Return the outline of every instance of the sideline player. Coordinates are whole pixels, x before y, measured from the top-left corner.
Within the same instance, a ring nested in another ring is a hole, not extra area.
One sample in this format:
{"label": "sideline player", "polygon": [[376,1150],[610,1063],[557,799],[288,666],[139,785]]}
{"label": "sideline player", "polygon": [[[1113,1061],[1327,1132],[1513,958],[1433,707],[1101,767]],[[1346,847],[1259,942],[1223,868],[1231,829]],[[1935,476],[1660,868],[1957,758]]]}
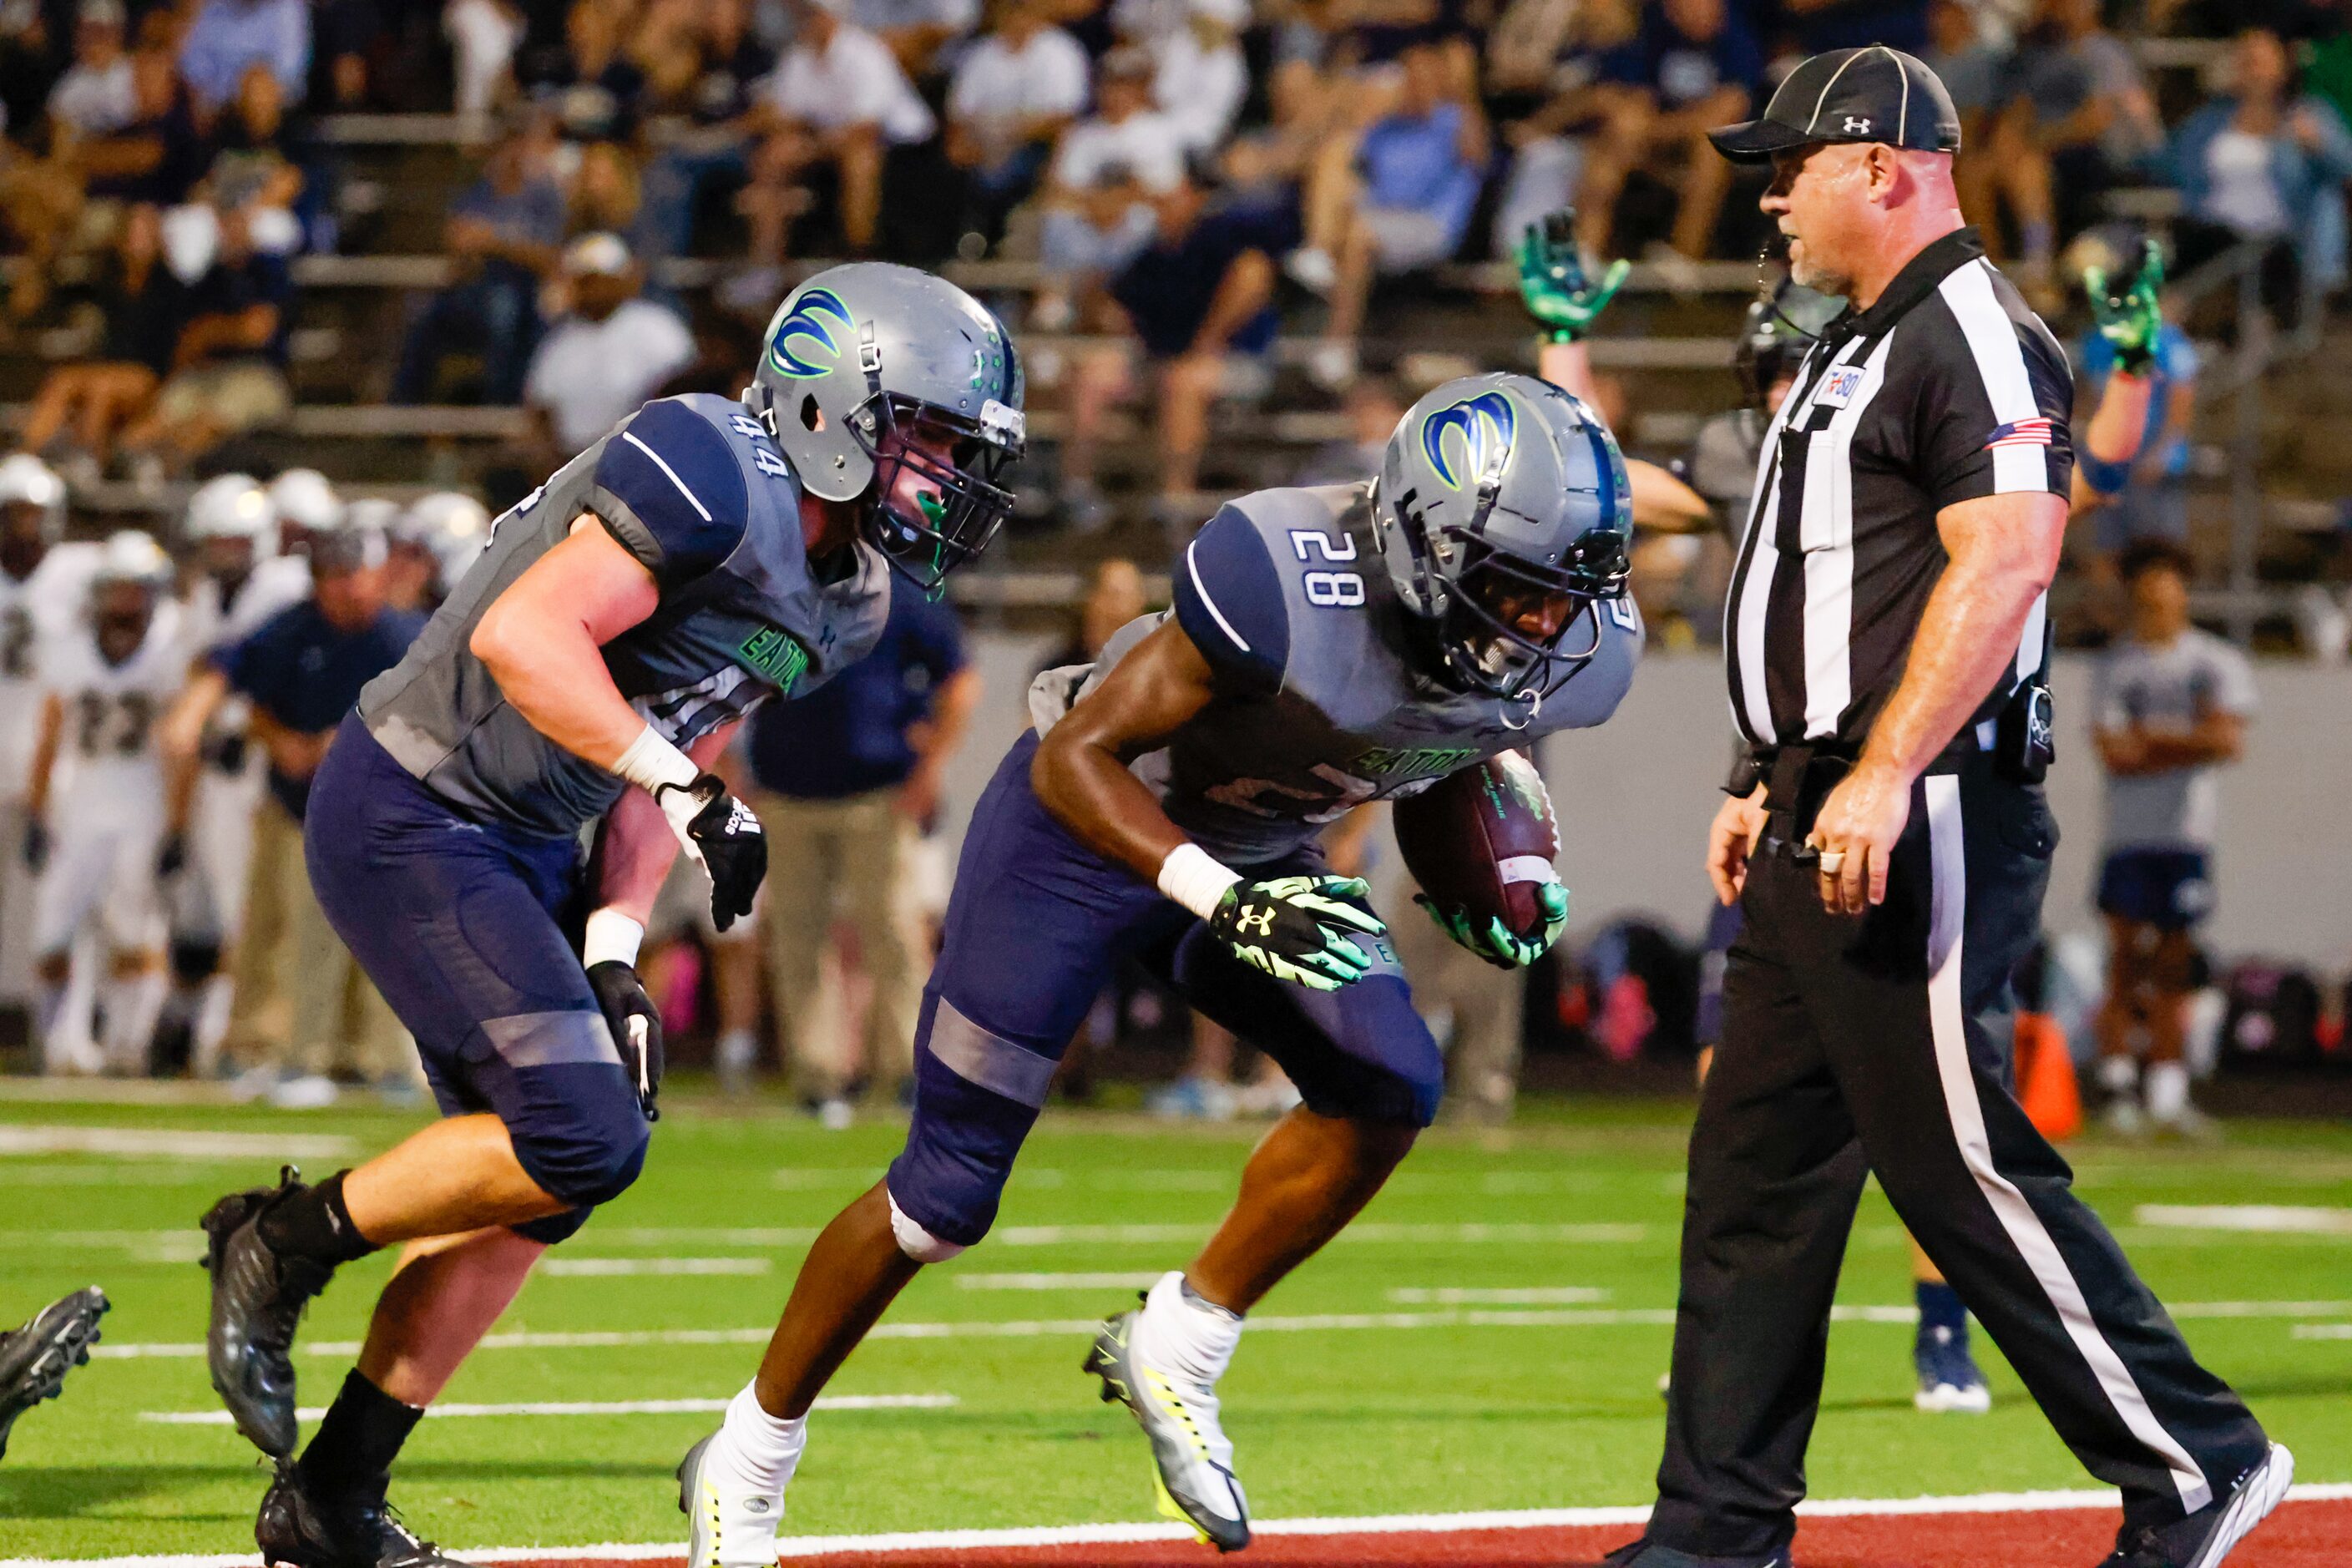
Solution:
{"label": "sideline player", "polygon": [[163,822],[163,777],[153,731],[186,677],[180,605],[168,596],[173,563],[151,535],[128,529],[111,535],[89,588],[85,624],[40,653],[41,703],[27,777],[24,858],[38,878],[32,926],[42,1048],[53,1070],[86,1054],[87,1043],[65,1005],[79,942],[95,920],[107,973],[102,988],[93,981],[104,1015],[100,1069],[122,1076],[143,1073],[164,993],[164,932],[156,868]]}
{"label": "sideline player", "polygon": [[0,461],[0,1006],[22,1006],[33,998],[31,937],[34,878],[24,866],[18,850],[25,835],[24,794],[40,700],[36,677],[40,651],[72,632],[101,552],[98,543],[63,542],[68,496],[63,480],[36,456],[18,452]]}
{"label": "sideline player", "polygon": [[[1247,1544],[1249,1523],[1214,1392],[1251,1307],[1368,1203],[1436,1112],[1444,1068],[1360,880],[1329,875],[1316,834],[1361,802],[1412,794],[1482,758],[1609,717],[1628,686],[1643,635],[1624,586],[1629,486],[1613,438],[1584,405],[1554,385],[1518,374],[1450,381],[1416,403],[1394,432],[1377,483],[1257,491],[1221,509],[1177,563],[1174,610],[1131,621],[1090,665],[1045,671],[1030,691],[1034,726],[1003,760],[971,823],[918,1036],[916,1107],[908,1142],[887,1176],[831,1222],[805,1260],[758,1375],[679,1467],[692,1568],[772,1564],[782,1501],[818,1392],[917,1271],[980,1242],[1065,1047],[1118,962],[1135,955],[1208,1016],[1273,1056],[1304,1097],[1256,1147],[1233,1211],[1194,1261],[1104,1326],[1084,1364],[1136,1415],[1150,1439],[1161,1507],[1224,1551]],[[1463,931],[1457,937],[1506,964],[1531,963],[1566,923],[1566,892],[1554,886],[1547,921],[1526,932]]]}
{"label": "sideline player", "polygon": [[[316,773],[305,826],[312,883],[328,918],[415,1037],[445,1120],[352,1171],[226,1196],[210,1213],[211,1375],[242,1433],[280,1462],[256,1529],[266,1560],[311,1568],[422,1568],[449,1563],[385,1512],[389,1467],[426,1405],[509,1302],[540,1254],[632,1184],[643,1162],[662,1064],[657,1018],[633,969],[649,905],[679,846],[709,873],[719,929],[747,912],[766,868],[758,823],[708,769],[745,713],[772,695],[804,692],[866,653],[883,622],[893,569],[929,593],[986,545],[1013,503],[996,476],[1023,448],[1021,371],[1001,323],[965,293],[927,273],[869,262],[820,272],[788,297],[771,321],[746,398],[692,395],[650,402],[502,517],[486,552],[398,667],[369,685]],[[359,1361],[299,1462],[291,1342],[302,1309],[341,1264],[396,1242],[409,1244],[376,1308]],[[557,923],[575,884],[578,830],[601,823],[583,949]]]}
{"label": "sideline player", "polygon": [[[275,964],[249,961],[273,952],[287,916],[274,892],[283,880],[274,868],[276,858],[299,853],[299,843],[271,842],[258,815],[265,788],[263,760],[248,741],[249,704],[232,697],[210,659],[310,594],[307,557],[280,552],[284,528],[269,492],[248,475],[233,472],[208,480],[190,496],[183,532],[195,550],[195,576],[187,595],[185,647],[192,663],[188,683],[158,731],[171,789],[167,816],[177,830],[166,835],[161,866],[166,875],[185,878],[184,896],[173,897],[173,966],[179,991],[169,1005],[190,1030],[192,1064],[200,1078],[215,1071],[225,1036],[250,1052],[259,1020],[282,1009],[283,990]],[[341,510],[322,478],[314,484],[280,485],[307,528],[325,528]],[[264,1074],[275,1075],[283,1043]]]}

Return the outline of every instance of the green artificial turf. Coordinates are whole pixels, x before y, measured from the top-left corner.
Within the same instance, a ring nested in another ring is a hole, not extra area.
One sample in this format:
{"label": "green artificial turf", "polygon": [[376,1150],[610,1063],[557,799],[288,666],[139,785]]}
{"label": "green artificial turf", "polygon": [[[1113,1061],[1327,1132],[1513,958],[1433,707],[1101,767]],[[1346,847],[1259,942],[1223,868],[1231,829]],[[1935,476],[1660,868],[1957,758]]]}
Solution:
{"label": "green artificial turf", "polygon": [[[1033,1135],[991,1241],[916,1280],[886,1321],[895,1324],[1072,1323],[1067,1331],[877,1339],[848,1362],[835,1394],[953,1395],[952,1408],[820,1412],[790,1502],[790,1529],[808,1534],[1150,1519],[1142,1440],[1078,1370],[1086,1320],[1133,1299],[1118,1281],[972,1289],[980,1277],[1083,1273],[1141,1277],[1181,1264],[1228,1203],[1256,1127],[1167,1128],[1135,1118],[1054,1113]],[[1407,1321],[1248,1333],[1223,1391],[1241,1474],[1264,1518],[1647,1502],[1657,1454],[1670,1329],[1659,1321]],[[483,1350],[445,1395],[468,1403],[726,1398],[747,1382],[809,1235],[881,1173],[902,1133],[883,1124],[830,1134],[782,1109],[729,1114],[679,1085],[640,1184],[553,1256],[568,1259],[746,1259],[768,1272],[541,1276],[529,1284],[500,1331],[744,1331],[743,1342]],[[1662,1313],[1673,1308],[1685,1105],[1538,1104],[1510,1133],[1433,1132],[1349,1236],[1277,1291],[1258,1315]],[[2186,1318],[2192,1343],[2297,1453],[2300,1479],[2352,1481],[2352,1340],[2313,1326],[2352,1321],[2352,1236],[2325,1229],[2243,1232],[2137,1224],[2139,1205],[2279,1205],[2352,1213],[2352,1131],[2318,1123],[2236,1124],[2218,1148],[2076,1143],[2083,1186],[2168,1302],[2315,1304]],[[230,1428],[143,1422],[142,1413],[216,1409],[196,1356],[99,1359],[18,1426],[0,1473],[0,1559],[246,1549],[265,1473]],[[197,1345],[205,1301],[195,1220],[219,1192],[269,1178],[275,1161],[139,1152],[121,1154],[0,1152],[0,1316],[13,1321],[67,1289],[98,1281],[114,1299],[105,1345]],[[419,1531],[452,1547],[682,1540],[671,1468],[715,1415],[663,1414],[428,1420],[409,1447],[393,1494]],[[1909,1326],[1859,1315],[1835,1331],[1810,1483],[1820,1497],[1904,1496],[2089,1485],[1988,1346],[1983,1352],[1998,1404],[1990,1418],[1922,1417],[1910,1408]],[[362,1154],[397,1140],[415,1115],[0,1101],[0,1131],[68,1127],[349,1138]],[[1840,1301],[1898,1309],[1911,1300],[1904,1237],[1874,1192],[1856,1228]],[[349,1268],[310,1313],[303,1343],[355,1340],[388,1259]],[[349,1357],[300,1356],[304,1403],[325,1404]],[[1555,1292],[1554,1299],[1452,1301],[1446,1292]],[[309,1159],[314,1175],[348,1160]]]}

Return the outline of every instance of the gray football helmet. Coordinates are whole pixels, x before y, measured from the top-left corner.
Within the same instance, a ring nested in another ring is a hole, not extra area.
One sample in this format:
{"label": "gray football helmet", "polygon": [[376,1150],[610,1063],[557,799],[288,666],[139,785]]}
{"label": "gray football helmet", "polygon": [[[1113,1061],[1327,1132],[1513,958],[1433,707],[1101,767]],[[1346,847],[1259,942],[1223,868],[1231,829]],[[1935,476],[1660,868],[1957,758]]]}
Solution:
{"label": "gray football helmet", "polygon": [[1603,636],[1596,604],[1625,592],[1632,522],[1630,485],[1622,453],[1605,424],[1586,405],[1554,384],[1519,374],[1491,374],[1447,381],[1412,406],[1391,438],[1371,500],[1377,537],[1387,571],[1404,608],[1427,629],[1447,684],[1496,697],[1532,701],[1558,689],[1598,651]]}
{"label": "gray football helmet", "polygon": [[1761,409],[1769,387],[1783,377],[1794,375],[1804,355],[1848,306],[1844,300],[1813,290],[1784,277],[1778,284],[1759,293],[1747,310],[1735,353],[1735,370],[1750,402]]}
{"label": "gray football helmet", "polygon": [[[788,295],[768,324],[750,402],[764,418],[807,492],[832,502],[863,501],[866,535],[910,582],[935,595],[950,573],[984,550],[1012,509],[1013,498],[997,480],[1024,449],[1024,376],[1011,337],[995,316],[961,289],[927,272],[887,263],[857,262],[820,271]],[[938,501],[910,518],[888,501],[902,468],[910,468],[938,486]],[[951,458],[945,463],[893,437],[922,426],[951,437]]]}
{"label": "gray football helmet", "polygon": [[19,452],[0,459],[0,507],[10,509],[12,517],[20,514],[29,519],[42,543],[54,543],[62,536],[68,510],[68,489],[58,475],[36,455]]}

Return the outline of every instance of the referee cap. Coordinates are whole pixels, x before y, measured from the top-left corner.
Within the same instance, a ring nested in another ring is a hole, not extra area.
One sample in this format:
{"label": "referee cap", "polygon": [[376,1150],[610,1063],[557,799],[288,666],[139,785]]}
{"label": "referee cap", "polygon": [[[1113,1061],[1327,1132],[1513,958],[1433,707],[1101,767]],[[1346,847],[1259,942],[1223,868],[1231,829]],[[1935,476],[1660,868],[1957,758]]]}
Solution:
{"label": "referee cap", "polygon": [[1909,54],[1881,45],[1819,53],[1800,63],[1783,81],[1759,119],[1709,132],[1710,139],[1726,158],[1737,163],[1765,163],[1777,153],[1817,142],[1884,143],[1908,150],[1950,153],[1959,150],[1961,136],[1958,114],[1945,86],[1926,63]]}

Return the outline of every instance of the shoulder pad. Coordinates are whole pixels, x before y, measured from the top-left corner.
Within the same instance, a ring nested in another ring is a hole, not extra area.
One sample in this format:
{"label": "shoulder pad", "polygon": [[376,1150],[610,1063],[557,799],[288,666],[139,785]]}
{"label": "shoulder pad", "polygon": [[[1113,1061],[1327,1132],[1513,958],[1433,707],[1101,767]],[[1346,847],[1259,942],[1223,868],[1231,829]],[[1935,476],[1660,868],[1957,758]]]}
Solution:
{"label": "shoulder pad", "polygon": [[1284,586],[1269,549],[1256,523],[1236,505],[1227,504],[1202,528],[1188,546],[1173,574],[1173,612],[1181,626],[1215,672],[1220,684],[1245,693],[1266,695],[1280,688],[1288,661],[1291,632]]}
{"label": "shoulder pad", "polygon": [[724,430],[683,398],[650,402],[605,441],[587,502],[616,539],[667,587],[704,574],[725,561],[743,537],[749,512],[749,488],[743,468],[754,459],[738,451],[749,439]]}

